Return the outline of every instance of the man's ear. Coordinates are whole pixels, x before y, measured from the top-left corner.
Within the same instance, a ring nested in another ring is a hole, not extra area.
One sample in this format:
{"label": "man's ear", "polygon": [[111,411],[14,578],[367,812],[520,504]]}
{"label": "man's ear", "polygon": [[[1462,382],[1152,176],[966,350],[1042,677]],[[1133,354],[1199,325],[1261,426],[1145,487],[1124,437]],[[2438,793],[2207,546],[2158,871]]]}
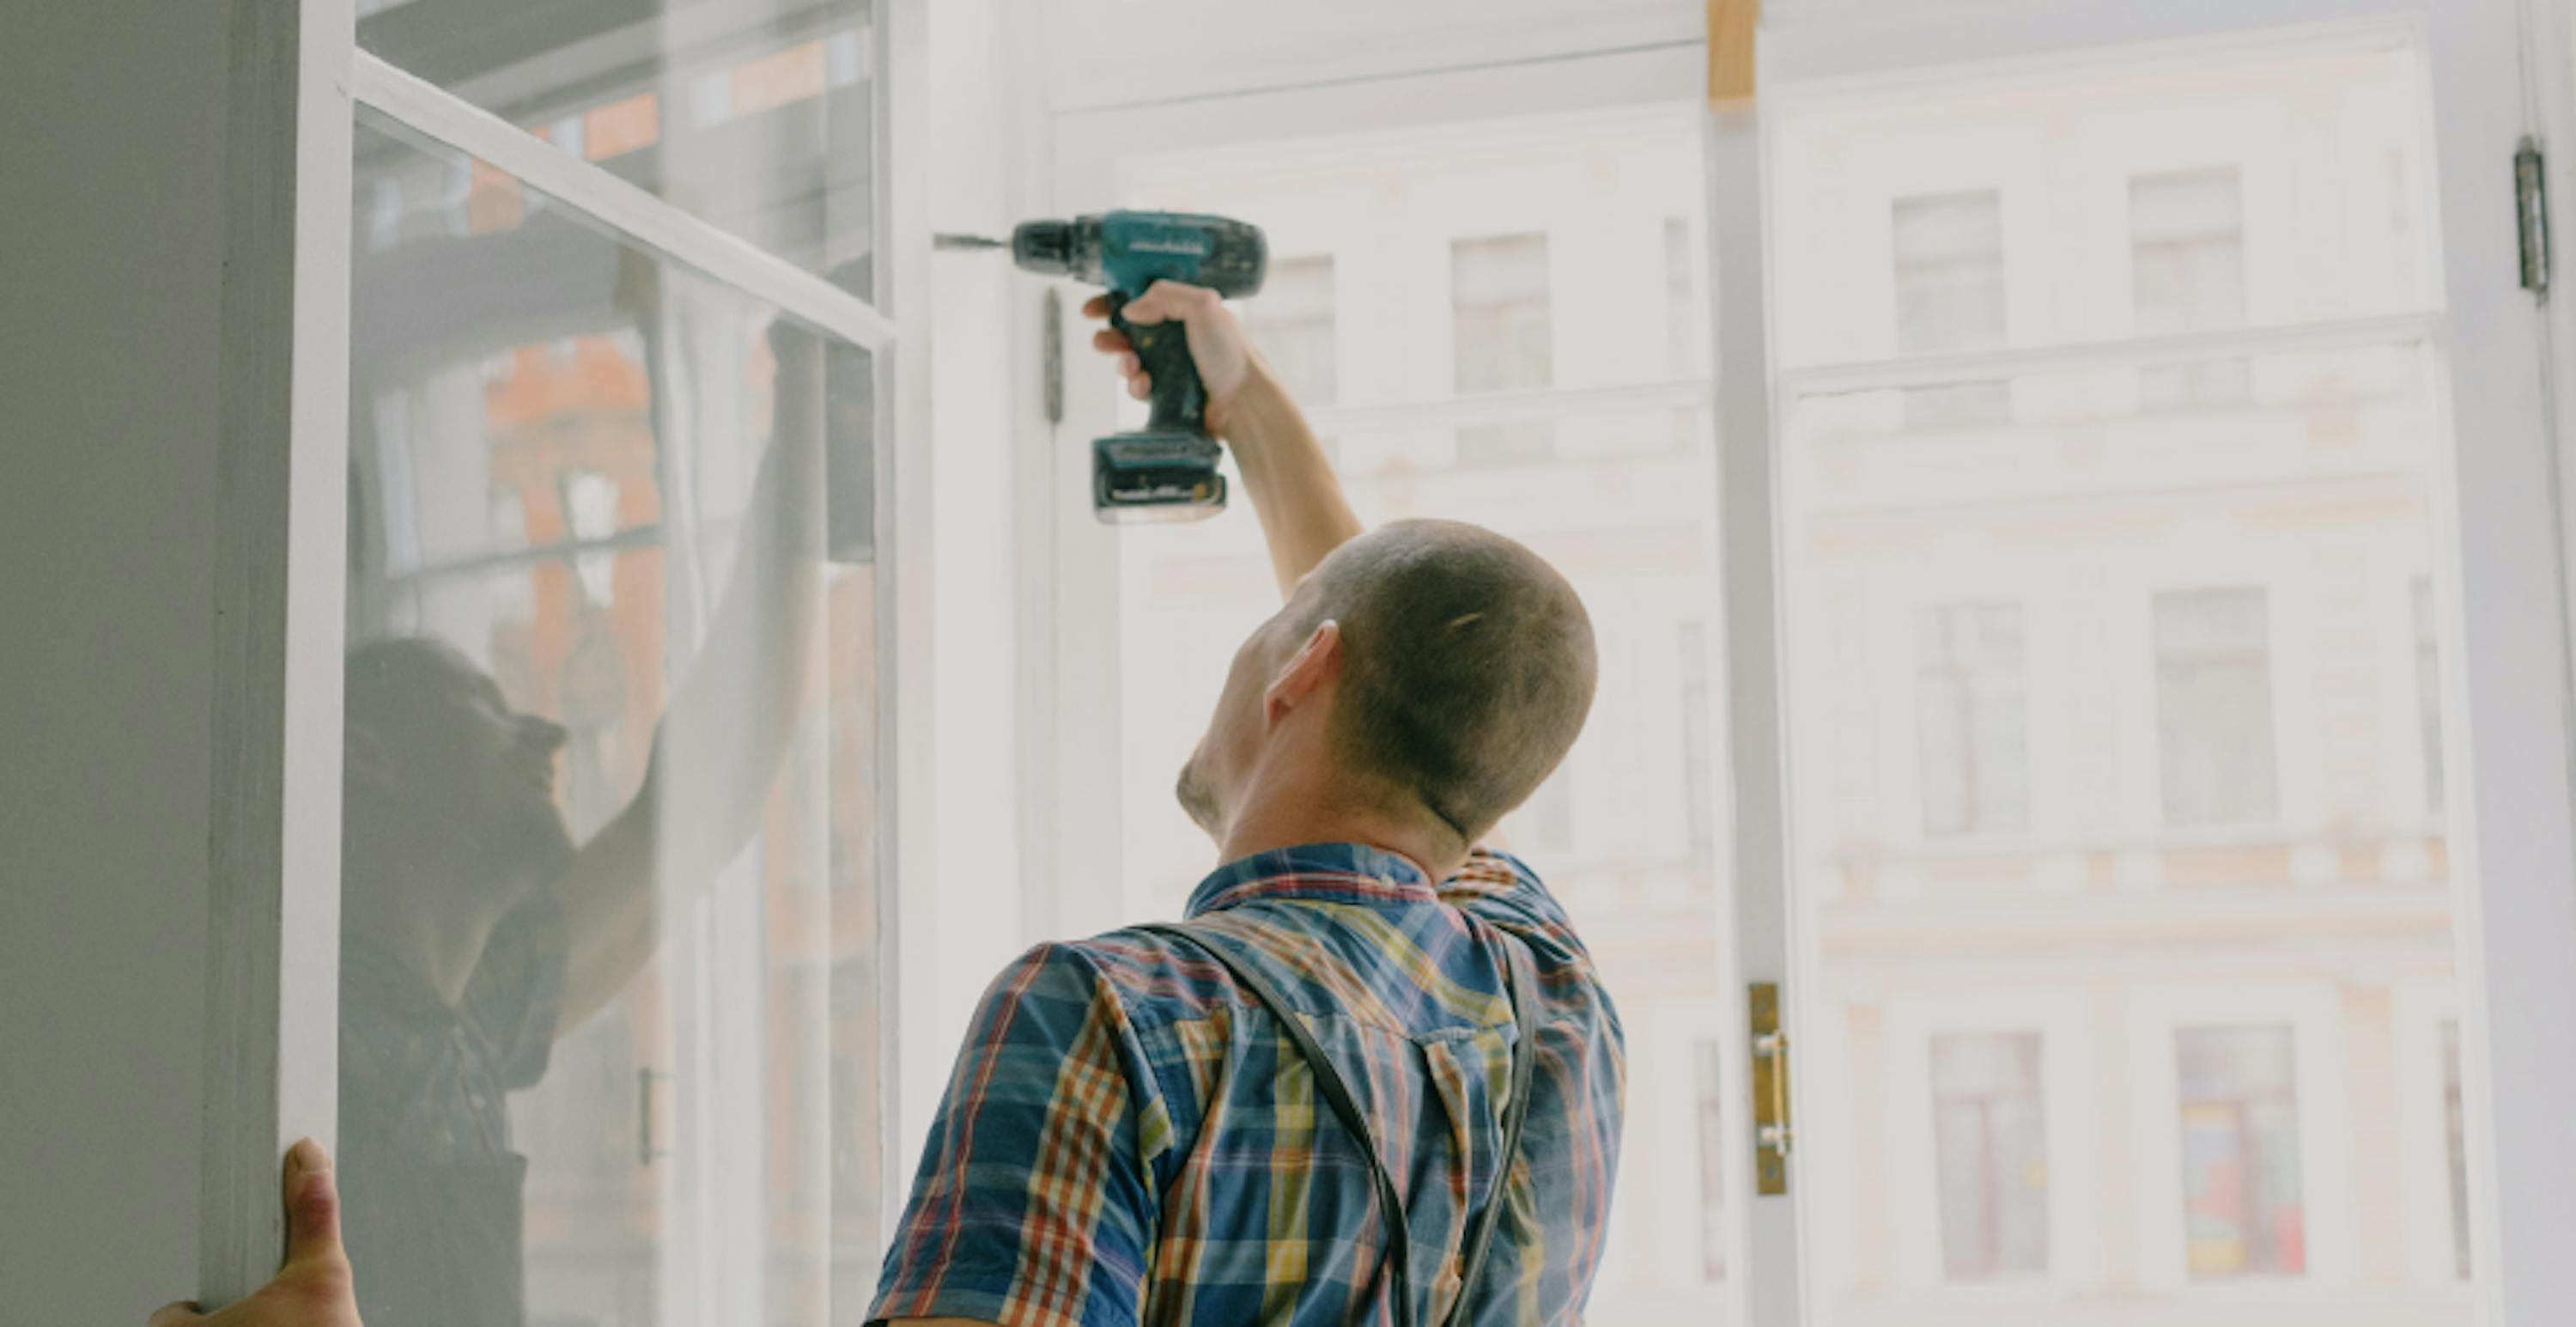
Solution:
{"label": "man's ear", "polygon": [[1265,690],[1264,715],[1267,722],[1275,723],[1289,711],[1302,704],[1325,682],[1338,677],[1343,660],[1337,621],[1326,620],[1315,628],[1298,650],[1276,673]]}

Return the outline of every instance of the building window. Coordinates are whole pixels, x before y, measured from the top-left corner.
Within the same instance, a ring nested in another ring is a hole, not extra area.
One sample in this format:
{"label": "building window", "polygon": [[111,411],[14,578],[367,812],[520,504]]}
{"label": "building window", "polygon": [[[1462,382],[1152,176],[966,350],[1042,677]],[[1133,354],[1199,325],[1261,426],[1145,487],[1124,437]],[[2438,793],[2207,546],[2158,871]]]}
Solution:
{"label": "building window", "polygon": [[2016,604],[1938,604],[1921,610],[1917,620],[1916,694],[1925,833],[1934,835],[2018,831],[2029,827],[2029,786],[2025,652],[2022,611]]}
{"label": "building window", "polygon": [[1688,842],[1695,860],[1705,860],[1715,847],[1715,794],[1712,745],[1713,723],[1706,625],[1698,621],[1684,621],[1678,625],[1683,791]]}
{"label": "building window", "polygon": [[1694,1042],[1695,1117],[1698,1143],[1700,1236],[1703,1280],[1714,1283],[1725,1279],[1729,1241],[1723,1201],[1725,1160],[1728,1143],[1723,1126],[1723,1046],[1717,1038],[1705,1037]]}
{"label": "building window", "polygon": [[2162,799],[2165,823],[2180,827],[2270,820],[2277,807],[2267,604],[2263,590],[2244,588],[2162,593],[2154,598],[2153,621]]}
{"label": "building window", "polygon": [[1686,217],[1668,217],[1664,224],[1665,301],[1667,318],[1667,346],[1672,359],[1670,377],[1677,381],[1706,377],[1711,370],[1700,348],[1711,311],[1699,294],[1698,267],[1690,224]]}
{"label": "building window", "polygon": [[2049,1258],[2049,1204],[2046,1127],[2042,1083],[2042,1040],[2036,1032],[1936,1034],[1929,1044],[1938,1204],[1945,1276],[1954,1281],[1979,1281],[2045,1273]]}
{"label": "building window", "polygon": [[2417,577],[2412,586],[2411,604],[2418,711],[2418,723],[2427,810],[2438,817],[2446,808],[2446,768],[2443,749],[2443,714],[2437,622],[2429,577]]}
{"label": "building window", "polygon": [[[2243,204],[2240,174],[2233,166],[2141,175],[2131,180],[2129,193],[2135,330],[2142,335],[2174,335],[2242,327],[2247,315]],[[2244,360],[2230,360],[2140,370],[2141,404],[2150,410],[2241,403],[2250,397],[2250,369]]]}
{"label": "building window", "polygon": [[1455,344],[1454,385],[1460,394],[1546,388],[1552,381],[1551,309],[1548,240],[1543,233],[1534,233],[1452,242],[1452,301]]}
{"label": "building window", "polygon": [[[2002,346],[2007,335],[2001,193],[1990,189],[1899,198],[1893,203],[1892,234],[1898,351],[1909,356]],[[1906,423],[1913,428],[1950,427],[1994,422],[2009,417],[2009,385],[2002,383],[1977,383],[1957,386],[1915,389],[1904,394]]]}
{"label": "building window", "polygon": [[1309,406],[1327,406],[1337,401],[1338,375],[1337,307],[1334,257],[1323,255],[1271,261],[1260,294],[1242,304],[1243,320],[1252,338],[1293,397]]}
{"label": "building window", "polygon": [[[1542,232],[1452,242],[1453,382],[1460,394],[1536,390],[1552,385],[1552,323],[1548,240]],[[1499,466],[1534,463],[1552,458],[1555,450],[1555,421],[1538,419],[1463,427],[1456,434],[1457,455],[1460,466]]]}
{"label": "building window", "polygon": [[2460,1024],[2455,1018],[2442,1022],[2441,1037],[2446,1157],[2455,1274],[2464,1281],[2472,1274],[2468,1195],[2468,1169],[2465,1149],[2460,1036]]}
{"label": "building window", "polygon": [[2187,1269],[2194,1279],[2298,1275],[2305,1271],[2304,1222],[2293,1032],[2287,1026],[2187,1028],[2177,1032],[2180,1134]]}

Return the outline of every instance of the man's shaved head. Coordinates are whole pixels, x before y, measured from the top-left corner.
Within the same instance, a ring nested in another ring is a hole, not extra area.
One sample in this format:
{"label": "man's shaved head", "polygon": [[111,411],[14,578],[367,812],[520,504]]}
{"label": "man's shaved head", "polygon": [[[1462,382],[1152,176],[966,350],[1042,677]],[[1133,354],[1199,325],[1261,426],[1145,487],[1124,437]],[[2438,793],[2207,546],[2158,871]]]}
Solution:
{"label": "man's shaved head", "polygon": [[1531,794],[1561,761],[1582,728],[1595,692],[1597,665],[1590,619],[1572,586],[1543,559],[1513,540],[1469,524],[1410,520],[1384,526],[1340,546],[1302,582],[1286,607],[1247,642],[1210,736],[1182,778],[1182,801],[1212,832],[1224,818],[1229,794],[1203,767],[1232,724],[1246,723],[1247,688],[1256,688],[1326,622],[1337,624],[1342,662],[1329,731],[1337,758],[1355,780],[1354,797],[1374,802],[1407,801],[1470,845]]}

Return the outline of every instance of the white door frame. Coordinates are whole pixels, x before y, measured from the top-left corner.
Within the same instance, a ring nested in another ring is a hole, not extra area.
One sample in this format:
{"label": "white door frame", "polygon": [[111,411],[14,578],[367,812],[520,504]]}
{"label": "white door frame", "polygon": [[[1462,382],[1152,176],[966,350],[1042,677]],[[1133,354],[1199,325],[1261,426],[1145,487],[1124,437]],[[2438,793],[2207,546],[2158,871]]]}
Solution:
{"label": "white door frame", "polygon": [[[930,946],[900,928],[929,911],[905,903],[931,886],[930,706],[916,699],[930,675],[930,557],[928,510],[928,365],[906,349],[928,343],[926,0],[875,0],[877,69],[885,114],[876,120],[876,300],[864,301],[357,48],[353,0],[255,0],[234,6],[224,298],[225,375],[217,527],[214,790],[199,1298],[213,1307],[239,1298],[268,1278],[283,1252],[276,1170],[286,1145],[300,1136],[336,1141],[339,891],[353,124],[361,107],[493,165],[642,245],[880,356],[878,475],[878,930],[886,989],[879,1118],[893,1121],[904,995],[928,976],[898,962]],[[906,1171],[888,1128],[881,1142],[882,1221],[890,1229]]]}
{"label": "white door frame", "polygon": [[[2428,111],[2439,174],[2444,311],[2432,332],[2447,361],[2452,443],[2435,479],[2448,746],[2456,807],[2452,822],[2458,963],[2467,1009],[2463,1071],[2472,1163],[2474,1254],[2483,1321],[2520,1327],[2553,1323],[2576,1298],[2576,1264],[2557,1248],[2576,1210],[2576,1051],[2564,1038],[2565,1012],[2576,1003],[2576,798],[2571,798],[2566,605],[2542,315],[2515,282],[2513,153],[2527,122],[2518,0],[2165,0],[2158,4],[2008,0],[1948,18],[1788,21],[1765,33],[1761,64],[1765,91],[1858,78],[1884,82],[1955,66],[2079,60],[2088,52],[2206,44],[2235,50],[2264,30],[2406,26],[2420,37],[2431,75]],[[1736,719],[1738,916],[1749,932],[1762,920],[1752,882],[1787,879],[1788,860],[1765,846],[1793,841],[1779,793],[1759,776],[1782,768],[1776,743],[1785,683],[1779,672],[1771,376],[1754,362],[1770,337],[1739,301],[1763,279],[1742,248],[1763,230],[1762,167],[1749,117],[1720,127],[1712,146],[1713,234],[1720,279],[1720,446],[1725,470],[1730,681]],[[1758,1208],[1752,1228],[1756,1266],[1794,1266],[1801,1253],[1798,1220]],[[1798,1287],[1756,1285],[1754,1323],[1798,1322]],[[2096,347],[2004,353],[1975,368],[2043,369]],[[1773,960],[1748,933],[1746,979],[1761,980]],[[2511,1065],[2510,1092],[2499,1091],[2498,1065]]]}

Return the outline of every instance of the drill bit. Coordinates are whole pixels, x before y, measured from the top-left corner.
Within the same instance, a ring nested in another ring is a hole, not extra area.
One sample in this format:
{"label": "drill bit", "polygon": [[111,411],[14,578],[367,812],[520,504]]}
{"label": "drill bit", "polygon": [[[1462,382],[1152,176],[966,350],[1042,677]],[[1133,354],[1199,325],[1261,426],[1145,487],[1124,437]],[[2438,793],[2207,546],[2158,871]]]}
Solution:
{"label": "drill bit", "polygon": [[941,250],[983,250],[1009,247],[1009,241],[982,236],[953,233],[937,233],[933,235],[934,247]]}

